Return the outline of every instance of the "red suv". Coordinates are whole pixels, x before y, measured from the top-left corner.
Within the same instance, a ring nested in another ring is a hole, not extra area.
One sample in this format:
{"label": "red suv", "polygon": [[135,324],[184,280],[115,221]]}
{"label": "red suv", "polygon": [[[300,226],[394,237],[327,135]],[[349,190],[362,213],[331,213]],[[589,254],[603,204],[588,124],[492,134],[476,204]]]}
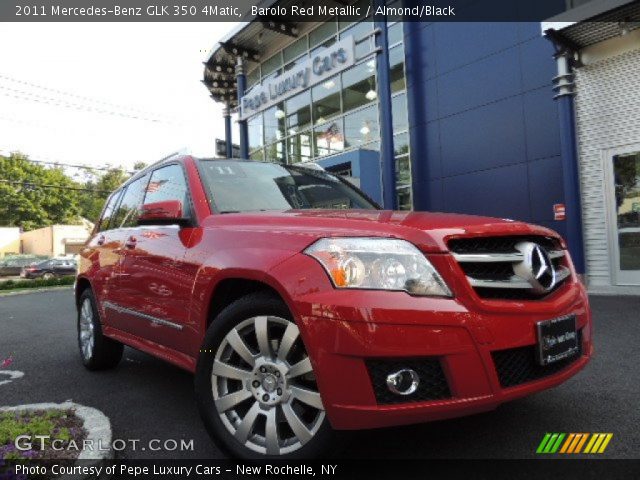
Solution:
{"label": "red suv", "polygon": [[195,388],[201,416],[214,441],[234,457],[309,457],[319,455],[331,445],[335,430],[363,429],[444,419],[490,410],[501,403],[559,385],[583,368],[591,356],[591,316],[586,292],[576,275],[564,241],[550,229],[509,220],[438,213],[384,211],[348,182],[317,168],[245,161],[173,157],[138,172],[109,198],[95,232],[82,252],[75,293],[78,310],[78,340],[83,363],[90,370],[115,367],[126,344],[195,373]]}

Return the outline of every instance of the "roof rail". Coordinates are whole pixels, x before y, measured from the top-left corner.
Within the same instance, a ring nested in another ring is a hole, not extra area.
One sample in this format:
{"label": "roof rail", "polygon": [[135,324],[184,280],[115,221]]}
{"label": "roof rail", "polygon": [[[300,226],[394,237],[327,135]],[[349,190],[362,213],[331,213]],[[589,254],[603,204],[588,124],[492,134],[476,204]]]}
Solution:
{"label": "roof rail", "polygon": [[151,166],[159,164],[176,156],[182,155],[186,155],[186,149],[184,149],[172,153],[154,162],[147,166]]}

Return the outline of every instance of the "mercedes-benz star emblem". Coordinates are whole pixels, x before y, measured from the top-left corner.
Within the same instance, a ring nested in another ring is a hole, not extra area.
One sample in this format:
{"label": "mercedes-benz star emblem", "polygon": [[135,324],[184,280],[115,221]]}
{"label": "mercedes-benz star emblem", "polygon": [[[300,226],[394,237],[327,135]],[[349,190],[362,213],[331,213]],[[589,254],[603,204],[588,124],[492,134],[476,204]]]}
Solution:
{"label": "mercedes-benz star emblem", "polygon": [[531,242],[521,242],[515,245],[515,248],[523,254],[523,261],[514,264],[513,269],[515,274],[530,284],[534,293],[543,294],[552,290],[556,284],[556,272],[549,256],[545,250],[538,244]]}

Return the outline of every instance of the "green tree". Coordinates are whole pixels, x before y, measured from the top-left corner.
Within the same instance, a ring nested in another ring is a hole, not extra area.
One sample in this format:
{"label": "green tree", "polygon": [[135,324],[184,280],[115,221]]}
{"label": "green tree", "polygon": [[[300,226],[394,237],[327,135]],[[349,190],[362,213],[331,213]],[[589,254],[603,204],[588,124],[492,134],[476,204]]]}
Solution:
{"label": "green tree", "polygon": [[110,193],[117,189],[119,186],[129,178],[129,174],[119,168],[112,168],[99,174],[94,171],[91,179],[85,182],[83,186],[86,190],[80,196],[80,210],[83,217],[95,223],[100,215],[104,204]]}
{"label": "green tree", "polygon": [[0,225],[19,226],[26,230],[30,230],[54,224],[65,223],[78,223],[80,212],[78,191],[73,189],[79,186],[59,168],[46,168],[41,165],[28,161],[28,157],[19,153],[11,153],[9,157],[0,156]]}

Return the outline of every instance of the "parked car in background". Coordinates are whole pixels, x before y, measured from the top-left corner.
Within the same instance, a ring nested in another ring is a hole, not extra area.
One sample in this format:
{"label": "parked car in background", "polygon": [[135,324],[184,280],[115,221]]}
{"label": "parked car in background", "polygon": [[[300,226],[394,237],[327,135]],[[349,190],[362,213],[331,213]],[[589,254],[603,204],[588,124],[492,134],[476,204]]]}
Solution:
{"label": "parked car in background", "polygon": [[35,263],[39,263],[48,258],[49,257],[43,256],[26,255],[24,256],[16,256],[8,257],[0,261],[0,276],[17,276],[21,274],[23,268]]}
{"label": "parked car in background", "polygon": [[46,260],[42,262],[24,267],[21,274],[22,277],[32,279],[37,278],[50,279],[63,276],[76,275],[77,271],[77,262],[71,258],[67,259],[54,259]]}

